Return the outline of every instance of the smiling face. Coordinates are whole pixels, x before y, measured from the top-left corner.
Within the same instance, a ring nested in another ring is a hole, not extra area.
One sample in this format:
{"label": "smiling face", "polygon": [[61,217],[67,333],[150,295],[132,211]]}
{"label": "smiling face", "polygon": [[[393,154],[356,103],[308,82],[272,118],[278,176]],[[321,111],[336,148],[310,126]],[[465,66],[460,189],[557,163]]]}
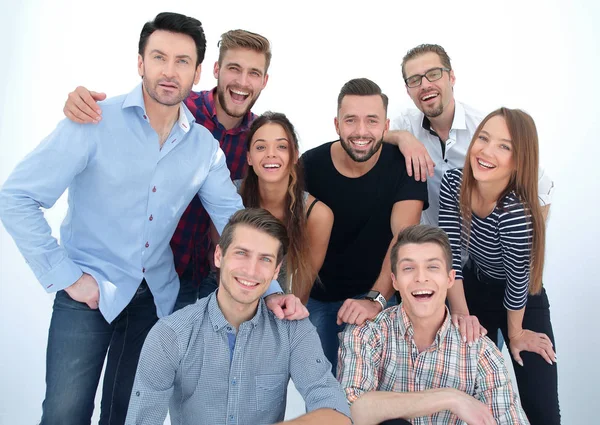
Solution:
{"label": "smiling face", "polygon": [[217,62],[214,67],[214,75],[217,80],[217,102],[227,115],[234,118],[241,118],[250,111],[267,83],[268,79],[266,72],[266,58],[264,53],[260,53],[250,49],[230,49],[223,55],[221,63]]}
{"label": "smiling face", "polygon": [[389,120],[387,119],[385,107],[381,95],[375,95],[362,96],[354,95],[346,95],[342,100],[340,106],[335,122],[336,130],[340,138],[340,142],[343,148],[353,161],[358,162],[366,162],[379,150],[383,141],[383,138],[389,127]]}
{"label": "smiling face", "polygon": [[425,243],[407,243],[398,248],[396,266],[392,278],[394,288],[399,291],[402,298],[402,305],[411,321],[430,319],[443,320],[445,312],[445,302],[448,289],[454,284],[455,271],[449,269],[444,251],[439,244],[432,242]]}
{"label": "smiling face", "polygon": [[217,295],[220,305],[244,307],[255,307],[261,297],[269,287],[271,281],[277,277],[280,268],[276,261],[280,247],[280,243],[278,239],[264,232],[243,224],[238,224],[233,231],[233,239],[224,253],[218,244],[215,251],[215,264],[220,270],[220,283]]}
{"label": "smiling face", "polygon": [[513,145],[511,141],[511,136],[505,120],[502,116],[497,115],[489,119],[484,125],[473,141],[469,151],[469,159],[474,178],[479,182],[493,182],[506,187],[510,181],[514,171],[513,150]]}
{"label": "smiling face", "polygon": [[[407,88],[407,92],[417,108],[430,118],[434,118],[442,114],[445,109],[450,105],[453,100],[453,88],[455,81],[454,72],[443,71],[442,77],[438,80],[429,83],[426,77],[422,78],[421,85],[413,88]],[[407,61],[404,68],[406,78],[416,75],[423,75],[433,68],[445,68],[440,58],[435,52],[428,52]]]}
{"label": "smiling face", "polygon": [[145,90],[145,100],[150,100],[162,105],[169,106],[177,105],[188,96],[194,84],[198,83],[200,76],[200,65],[196,66],[197,56],[196,44],[191,36],[179,33],[157,30],[150,35],[143,55],[138,55],[138,73],[143,79],[143,86]]}
{"label": "smiling face", "polygon": [[293,163],[297,163],[297,157],[294,148],[294,142],[281,125],[276,123],[266,123],[257,130],[253,135],[250,144],[250,148],[247,154],[247,161],[257,175],[260,180],[273,183],[285,180],[286,184],[288,183],[291,163],[290,156],[293,155]]}

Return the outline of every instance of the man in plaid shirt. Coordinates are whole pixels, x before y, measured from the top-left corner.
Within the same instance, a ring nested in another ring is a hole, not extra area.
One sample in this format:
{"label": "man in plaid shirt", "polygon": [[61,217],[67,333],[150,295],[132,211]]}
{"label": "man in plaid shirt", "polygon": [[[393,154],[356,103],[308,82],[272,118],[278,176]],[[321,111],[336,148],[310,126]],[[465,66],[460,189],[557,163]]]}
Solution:
{"label": "man in plaid shirt", "polygon": [[466,424],[472,425],[505,424],[530,424],[514,391],[500,351],[489,338],[483,337],[470,344],[464,342],[457,327],[452,324],[449,312],[445,305],[447,291],[454,283],[451,249],[447,236],[442,229],[418,224],[400,232],[391,252],[392,278],[394,287],[402,295],[402,304],[385,310],[374,319],[359,326],[348,326],[341,336],[338,367],[338,378],[344,388],[355,425],[381,424]]}
{"label": "man in plaid shirt", "polygon": [[[256,116],[250,111],[268,82],[268,70],[271,59],[270,41],[259,34],[237,29],[222,34],[219,44],[219,57],[212,72],[217,81],[217,86],[210,91],[192,92],[184,102],[194,116],[197,123],[207,128],[219,142],[225,156],[232,180],[244,178],[247,170],[246,153],[247,132]],[[199,293],[200,298],[206,296],[216,289],[217,281],[209,260],[212,256],[210,231],[211,221],[197,195],[183,214],[171,241],[176,271],[180,275],[181,291]],[[71,120],[81,123],[98,123],[101,118],[101,111],[96,101],[104,100],[106,95],[80,87],[70,93],[64,108],[65,115]],[[273,295],[282,291],[274,282],[267,292],[268,298],[267,305],[279,317],[290,319],[301,319],[309,314],[297,297]]]}

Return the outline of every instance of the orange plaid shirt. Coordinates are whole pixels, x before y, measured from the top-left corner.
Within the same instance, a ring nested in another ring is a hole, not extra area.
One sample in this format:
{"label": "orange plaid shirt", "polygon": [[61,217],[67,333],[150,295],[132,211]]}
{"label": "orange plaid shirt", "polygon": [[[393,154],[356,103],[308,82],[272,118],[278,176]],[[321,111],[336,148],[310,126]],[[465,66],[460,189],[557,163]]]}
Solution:
{"label": "orange plaid shirt", "polygon": [[[472,396],[488,406],[498,424],[530,424],[514,391],[501,353],[489,338],[485,337],[469,346],[463,342],[458,329],[451,324],[449,311],[431,346],[420,353],[413,338],[414,333],[412,325],[401,304],[387,309],[374,319],[359,326],[348,326],[341,335],[337,377],[345,391],[347,399],[350,405],[363,394],[370,391],[416,392],[436,388],[454,388]],[[435,424],[456,425],[466,423],[448,410],[426,416],[411,419],[411,423],[417,425]]]}

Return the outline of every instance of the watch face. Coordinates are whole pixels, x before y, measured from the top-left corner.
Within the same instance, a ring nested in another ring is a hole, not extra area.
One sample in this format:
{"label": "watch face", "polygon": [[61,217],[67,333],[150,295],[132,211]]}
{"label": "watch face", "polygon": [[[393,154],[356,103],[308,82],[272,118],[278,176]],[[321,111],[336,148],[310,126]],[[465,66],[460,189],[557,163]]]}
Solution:
{"label": "watch face", "polygon": [[375,300],[380,294],[380,292],[372,290],[368,292],[365,297],[367,299]]}

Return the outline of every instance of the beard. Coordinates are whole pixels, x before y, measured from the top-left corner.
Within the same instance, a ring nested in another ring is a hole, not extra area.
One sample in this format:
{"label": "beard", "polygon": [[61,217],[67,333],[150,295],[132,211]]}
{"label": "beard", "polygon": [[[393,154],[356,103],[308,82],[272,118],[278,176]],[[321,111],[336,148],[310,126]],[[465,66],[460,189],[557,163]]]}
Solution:
{"label": "beard", "polygon": [[443,106],[441,103],[437,106],[435,106],[431,108],[427,109],[424,108],[422,112],[423,112],[426,117],[431,118],[435,118],[439,116],[443,113]]}
{"label": "beard", "polygon": [[[155,81],[148,79],[144,74],[143,79],[143,86],[149,96],[159,104],[167,106],[173,106],[180,103],[187,98],[193,86],[193,80],[187,85],[182,87],[176,79],[161,78]],[[170,95],[168,94],[159,94],[159,84],[166,82],[177,85],[177,92]]]}
{"label": "beard", "polygon": [[217,97],[220,105],[226,114],[232,117],[237,118],[241,118],[245,116],[252,108],[256,102],[259,96],[253,97],[254,93],[253,91],[249,94],[250,102],[247,108],[240,112],[230,108],[226,101],[225,93],[230,88],[223,88],[219,85],[217,85]]}
{"label": "beard", "polygon": [[[383,141],[383,133],[380,139],[378,140],[373,137],[349,137],[347,141],[340,136],[340,141],[341,145],[345,151],[350,157],[354,161],[359,163],[368,161],[371,158],[378,152],[382,145]],[[358,151],[353,149],[351,141],[356,139],[365,140],[371,140],[372,144],[370,149],[366,151]]]}

